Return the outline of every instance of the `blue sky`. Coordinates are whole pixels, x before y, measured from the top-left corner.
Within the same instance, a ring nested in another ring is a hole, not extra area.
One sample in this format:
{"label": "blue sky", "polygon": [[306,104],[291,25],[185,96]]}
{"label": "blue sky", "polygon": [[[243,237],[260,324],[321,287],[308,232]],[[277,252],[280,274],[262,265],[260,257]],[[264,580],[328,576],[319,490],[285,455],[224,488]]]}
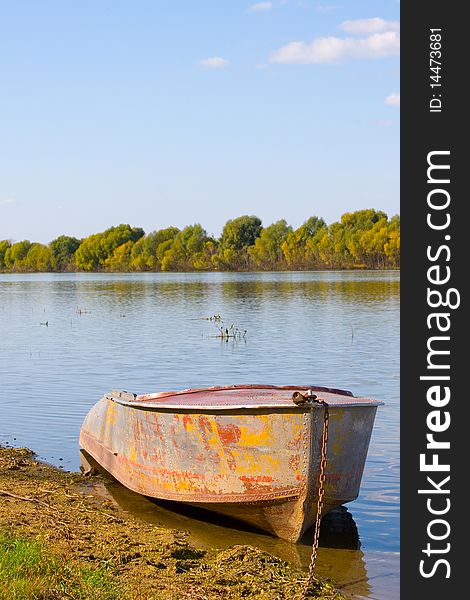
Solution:
{"label": "blue sky", "polygon": [[347,1],[274,0],[270,2],[189,0],[93,0],[73,1],[51,0],[0,0],[0,238],[48,242],[62,233],[82,237],[120,223],[143,227],[146,232],[172,225],[180,227],[200,221],[210,234],[219,235],[226,220],[244,214],[257,214],[266,226],[283,217],[296,228],[311,215],[322,216],[329,223],[339,219],[343,212],[373,207],[392,215],[399,213],[399,2],[395,0]]}

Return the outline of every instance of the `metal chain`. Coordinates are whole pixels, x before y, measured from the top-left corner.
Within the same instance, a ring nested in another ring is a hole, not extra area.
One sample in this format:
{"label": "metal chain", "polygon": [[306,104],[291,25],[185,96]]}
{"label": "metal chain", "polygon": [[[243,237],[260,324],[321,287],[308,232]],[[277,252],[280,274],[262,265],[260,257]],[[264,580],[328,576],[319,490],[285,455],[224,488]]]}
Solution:
{"label": "metal chain", "polygon": [[321,456],[318,491],[317,508],[312,547],[312,552],[310,562],[308,576],[304,588],[299,600],[305,600],[308,596],[308,594],[313,582],[318,550],[319,539],[320,531],[321,513],[323,505],[323,498],[325,490],[324,484],[326,475],[325,474],[327,462],[328,427],[329,425],[329,411],[326,402],[320,401],[325,407],[322,433],[321,450]]}

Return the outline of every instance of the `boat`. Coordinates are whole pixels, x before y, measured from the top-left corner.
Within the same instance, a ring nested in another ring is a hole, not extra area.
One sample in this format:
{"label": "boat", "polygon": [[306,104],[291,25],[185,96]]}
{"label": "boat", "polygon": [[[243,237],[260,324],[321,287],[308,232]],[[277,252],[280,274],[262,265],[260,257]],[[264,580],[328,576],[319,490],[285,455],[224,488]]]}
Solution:
{"label": "boat", "polygon": [[[320,516],[357,498],[359,491],[377,408],[382,402],[368,398],[356,397],[349,391],[318,386],[245,384],[180,390],[138,395],[123,391],[107,392],[89,411],[80,429],[80,453],[81,469],[84,474],[103,469],[128,488],[147,497],[189,504],[237,519],[270,534],[295,543],[316,520],[319,491],[323,499]],[[324,426],[328,414],[328,429],[326,451]],[[326,468],[321,478],[322,458],[326,458]]]}

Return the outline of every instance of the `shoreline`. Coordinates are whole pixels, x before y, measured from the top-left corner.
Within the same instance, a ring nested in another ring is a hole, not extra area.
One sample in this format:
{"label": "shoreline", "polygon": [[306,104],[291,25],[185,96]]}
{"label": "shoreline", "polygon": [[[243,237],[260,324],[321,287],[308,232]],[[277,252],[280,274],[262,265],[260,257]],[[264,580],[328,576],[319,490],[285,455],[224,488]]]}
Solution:
{"label": "shoreline", "polygon": [[[40,540],[47,553],[56,554],[78,567],[99,571],[105,568],[117,596],[105,596],[133,600],[179,600],[185,598],[196,600],[239,599],[248,597],[261,600],[293,600],[300,597],[307,574],[283,560],[249,545],[239,545],[223,550],[213,548],[206,550],[197,549],[188,542],[189,532],[181,531],[142,522],[110,501],[93,494],[93,484],[101,479],[100,475],[85,479],[80,473],[68,472],[36,460],[34,452],[25,448],[4,447],[0,445],[0,532],[15,537]],[[309,597],[325,600],[340,600],[345,598],[329,581],[319,581],[314,594]],[[45,596],[52,598],[84,598],[66,593],[62,596]],[[0,570],[0,598],[5,587]]]}

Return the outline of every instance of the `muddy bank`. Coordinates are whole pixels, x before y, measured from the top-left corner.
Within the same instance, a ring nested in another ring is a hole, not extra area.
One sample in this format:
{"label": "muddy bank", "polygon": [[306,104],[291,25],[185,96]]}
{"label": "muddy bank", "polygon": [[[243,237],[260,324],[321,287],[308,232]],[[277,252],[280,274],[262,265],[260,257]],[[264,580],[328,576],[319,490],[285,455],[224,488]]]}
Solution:
{"label": "muddy bank", "polygon": [[[241,545],[220,551],[216,549],[204,551],[192,547],[188,540],[188,533],[144,523],[121,510],[118,506],[91,493],[93,487],[84,485],[84,479],[80,474],[65,472],[35,460],[34,455],[29,449],[0,448],[0,529],[18,535],[33,537],[39,536],[53,552],[59,553],[74,561],[98,568],[106,565],[119,586],[121,599],[176,600],[187,598],[195,600],[208,600],[252,598],[256,600],[293,600],[299,598],[306,575],[282,560],[248,545]],[[345,598],[327,582],[321,582],[312,597],[337,600]],[[93,482],[98,476],[86,481]]]}

